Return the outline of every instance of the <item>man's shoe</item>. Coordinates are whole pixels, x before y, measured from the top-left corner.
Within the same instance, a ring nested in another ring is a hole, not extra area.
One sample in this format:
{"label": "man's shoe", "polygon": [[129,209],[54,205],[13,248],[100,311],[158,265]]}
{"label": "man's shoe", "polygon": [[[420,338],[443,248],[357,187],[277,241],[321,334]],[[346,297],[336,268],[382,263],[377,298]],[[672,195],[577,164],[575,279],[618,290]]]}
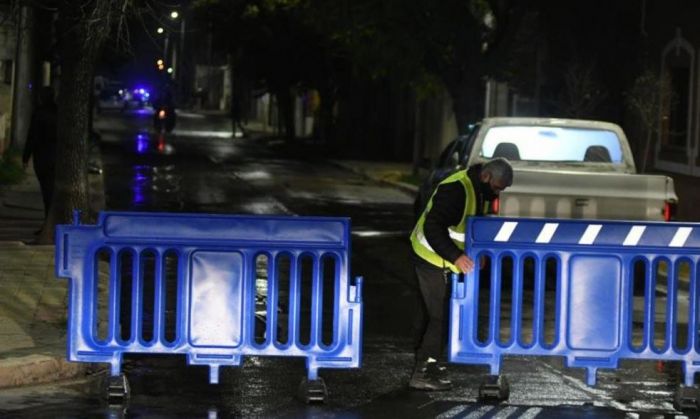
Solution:
{"label": "man's shoe", "polygon": [[439,367],[437,362],[423,362],[416,366],[409,382],[409,387],[413,389],[431,391],[442,391],[452,389],[452,382],[447,377],[447,373],[445,367]]}

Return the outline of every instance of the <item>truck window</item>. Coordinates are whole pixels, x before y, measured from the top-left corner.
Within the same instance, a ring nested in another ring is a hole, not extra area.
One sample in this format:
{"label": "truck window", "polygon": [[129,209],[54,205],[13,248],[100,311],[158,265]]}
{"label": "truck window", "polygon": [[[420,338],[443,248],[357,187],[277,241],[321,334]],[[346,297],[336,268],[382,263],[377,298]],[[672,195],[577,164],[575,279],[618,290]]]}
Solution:
{"label": "truck window", "polygon": [[512,161],[538,161],[572,163],[582,162],[623,164],[623,153],[619,138],[615,132],[607,130],[597,129],[533,126],[497,126],[489,129],[485,136],[479,156],[486,158],[504,157]]}

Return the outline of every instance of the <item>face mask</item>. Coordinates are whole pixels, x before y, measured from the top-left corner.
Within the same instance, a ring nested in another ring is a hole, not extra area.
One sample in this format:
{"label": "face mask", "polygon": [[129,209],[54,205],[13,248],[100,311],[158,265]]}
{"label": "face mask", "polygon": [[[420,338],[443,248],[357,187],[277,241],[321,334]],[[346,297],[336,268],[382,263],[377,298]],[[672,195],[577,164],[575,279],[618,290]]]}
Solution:
{"label": "face mask", "polygon": [[489,182],[480,182],[480,188],[483,198],[487,201],[491,201],[496,198],[498,197],[498,193],[494,192],[491,187]]}

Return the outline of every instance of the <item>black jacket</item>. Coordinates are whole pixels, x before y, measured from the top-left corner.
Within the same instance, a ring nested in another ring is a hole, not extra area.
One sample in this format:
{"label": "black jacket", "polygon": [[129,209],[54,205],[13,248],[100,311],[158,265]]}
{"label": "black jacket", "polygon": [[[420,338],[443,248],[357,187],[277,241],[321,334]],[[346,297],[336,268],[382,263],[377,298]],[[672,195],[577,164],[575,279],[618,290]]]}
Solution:
{"label": "black jacket", "polygon": [[[453,262],[464,252],[457,247],[449,236],[448,227],[459,224],[463,215],[467,197],[463,186],[458,181],[446,184],[439,185],[432,199],[432,207],[426,215],[424,226],[424,234],[429,244],[438,255],[448,261]],[[479,177],[481,170],[481,165],[474,165],[466,172],[471,181],[477,198],[476,207],[476,215],[483,215],[483,206],[484,202]]]}
{"label": "black jacket", "polygon": [[54,169],[56,157],[57,131],[57,125],[56,106],[53,104],[39,106],[34,112],[30,124],[26,143],[24,148],[22,160],[26,164],[33,155],[35,172],[39,175],[45,174],[52,174]]}

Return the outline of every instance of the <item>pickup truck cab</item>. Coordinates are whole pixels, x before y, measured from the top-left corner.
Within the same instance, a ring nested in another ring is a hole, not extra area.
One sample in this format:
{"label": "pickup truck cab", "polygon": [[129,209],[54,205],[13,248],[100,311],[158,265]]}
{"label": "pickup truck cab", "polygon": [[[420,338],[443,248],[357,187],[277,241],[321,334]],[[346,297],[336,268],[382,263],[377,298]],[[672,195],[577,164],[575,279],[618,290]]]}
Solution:
{"label": "pickup truck cab", "polygon": [[492,213],[502,216],[602,219],[649,220],[669,221],[673,218],[678,200],[672,180],[669,176],[638,174],[627,138],[619,126],[609,122],[568,119],[555,119],[500,117],[484,119],[467,134],[452,141],[442,153],[434,169],[420,188],[415,208],[418,215],[427,202],[435,186],[450,173],[498,157],[504,157],[510,161],[514,169],[514,180],[512,186],[502,193],[499,199],[491,203]]}

